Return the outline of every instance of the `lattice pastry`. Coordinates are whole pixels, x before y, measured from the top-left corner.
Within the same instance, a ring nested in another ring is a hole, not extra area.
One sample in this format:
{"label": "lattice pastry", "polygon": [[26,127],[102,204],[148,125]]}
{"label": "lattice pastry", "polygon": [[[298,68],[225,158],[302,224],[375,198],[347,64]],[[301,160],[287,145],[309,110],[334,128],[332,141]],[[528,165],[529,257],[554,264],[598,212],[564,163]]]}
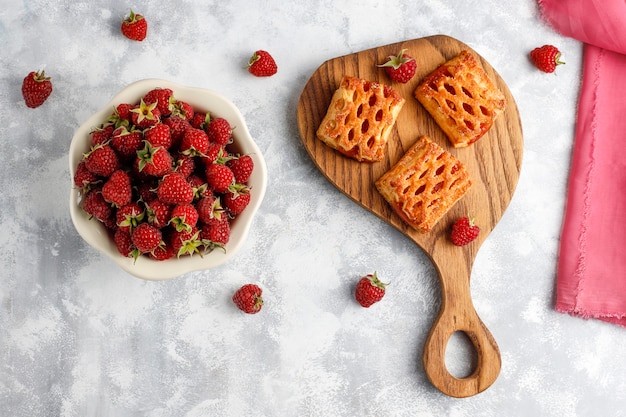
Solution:
{"label": "lattice pastry", "polygon": [[342,80],[339,87],[335,92],[332,98],[326,114],[317,131],[317,137],[329,146],[345,155],[358,161],[373,162],[383,159],[388,138],[405,100],[400,94],[388,86],[346,75]]}
{"label": "lattice pastry", "polygon": [[409,225],[421,233],[428,233],[440,219],[468,190],[472,184],[465,166],[458,159],[435,143],[427,136],[421,136],[391,169],[375,182],[375,186],[394,211]]}
{"label": "lattice pastry", "polygon": [[415,90],[414,95],[434,119],[447,136],[454,147],[465,147],[475,142],[485,134],[492,126],[495,119],[504,109],[506,105],[506,100],[502,92],[494,85],[485,72],[477,63],[473,55],[468,50],[462,50],[459,55],[443,64],[424,78]]}

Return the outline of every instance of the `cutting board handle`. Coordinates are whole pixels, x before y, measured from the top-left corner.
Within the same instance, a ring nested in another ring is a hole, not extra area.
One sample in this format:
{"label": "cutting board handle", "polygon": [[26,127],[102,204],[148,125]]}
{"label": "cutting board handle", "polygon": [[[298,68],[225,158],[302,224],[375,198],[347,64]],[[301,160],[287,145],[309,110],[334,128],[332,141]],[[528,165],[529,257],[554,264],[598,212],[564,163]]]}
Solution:
{"label": "cutting board handle", "polygon": [[[471,300],[469,285],[469,278],[449,280],[440,270],[440,276],[442,283],[442,303],[440,311],[430,331],[424,346],[423,359],[424,368],[427,376],[433,385],[446,395],[459,398],[473,396],[483,391],[493,384],[498,377],[501,367],[501,359],[498,346],[490,332],[477,315]],[[457,331],[465,333],[475,349],[477,356],[476,367],[468,377],[458,378],[450,374],[446,366],[445,359],[446,348],[451,337]]]}

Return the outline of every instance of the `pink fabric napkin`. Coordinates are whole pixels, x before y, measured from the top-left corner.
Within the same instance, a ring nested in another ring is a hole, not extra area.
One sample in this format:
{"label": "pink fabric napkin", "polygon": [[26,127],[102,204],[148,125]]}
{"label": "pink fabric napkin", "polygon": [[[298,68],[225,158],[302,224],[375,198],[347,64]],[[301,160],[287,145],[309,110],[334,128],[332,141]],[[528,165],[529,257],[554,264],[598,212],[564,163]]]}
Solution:
{"label": "pink fabric napkin", "polygon": [[574,149],[568,187],[567,201],[562,231],[558,264],[555,307],[557,311],[585,318],[594,318],[626,327],[626,0],[539,0],[543,18],[561,34],[584,42],[583,75],[578,107]]}

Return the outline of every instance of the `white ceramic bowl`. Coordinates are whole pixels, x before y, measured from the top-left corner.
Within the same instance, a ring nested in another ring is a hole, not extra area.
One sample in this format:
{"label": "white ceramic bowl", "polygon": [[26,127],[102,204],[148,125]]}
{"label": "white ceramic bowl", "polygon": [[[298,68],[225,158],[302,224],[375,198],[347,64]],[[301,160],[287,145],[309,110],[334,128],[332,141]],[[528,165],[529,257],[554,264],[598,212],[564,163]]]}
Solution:
{"label": "white ceramic bowl", "polygon": [[[146,79],[131,84],[115,95],[107,105],[86,120],[75,133],[70,146],[69,161],[71,191],[70,196],[70,214],[76,230],[89,245],[105,254],[125,271],[137,277],[149,280],[161,280],[173,278],[189,272],[209,269],[225,263],[236,254],[243,244],[248,234],[253,218],[263,199],[267,184],[267,168],[260,150],[252,138],[242,115],[232,102],[221,95],[210,90],[187,87],[163,80],[155,79]],[[90,131],[100,125],[112,112],[115,105],[122,103],[135,103],[147,92],[156,87],[170,88],[176,98],[187,102],[200,111],[207,111],[214,115],[227,119],[235,128],[233,133],[235,147],[240,154],[250,154],[254,163],[254,169],[249,181],[251,189],[251,199],[247,208],[234,221],[231,228],[231,235],[225,251],[217,249],[201,257],[197,255],[174,258],[164,261],[157,261],[141,255],[137,260],[121,256],[102,224],[85,213],[79,205],[80,197],[79,190],[74,187],[73,182],[74,173],[79,162],[90,147]]]}

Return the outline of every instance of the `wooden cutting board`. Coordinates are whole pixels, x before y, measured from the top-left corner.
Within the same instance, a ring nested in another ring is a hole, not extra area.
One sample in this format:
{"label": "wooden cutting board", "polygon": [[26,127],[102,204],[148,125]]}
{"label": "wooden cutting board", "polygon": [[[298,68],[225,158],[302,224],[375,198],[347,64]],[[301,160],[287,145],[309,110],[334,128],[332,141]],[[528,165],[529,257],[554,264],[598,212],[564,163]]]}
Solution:
{"label": "wooden cutting board", "polygon": [[[444,35],[439,35],[378,47],[326,61],[315,71],[305,86],[297,106],[297,122],[303,144],[316,165],[326,178],[349,197],[406,235],[428,254],[438,271],[442,297],[440,310],[424,345],[423,362],[425,372],[431,382],[442,392],[453,397],[468,397],[483,391],[497,379],[501,365],[500,352],[494,339],[475,311],[470,294],[470,277],[473,263],[480,246],[501,218],[511,199],[517,184],[521,167],[523,148],[522,128],[516,104],[506,84],[489,63],[471,48],[458,40]],[[375,188],[374,182],[387,171],[422,134],[427,135],[462,161],[469,171],[473,184],[470,190],[439,222],[429,234],[421,234],[406,225],[391,209]],[[491,130],[477,142],[468,148],[454,149],[431,117],[413,96],[413,91],[422,78],[440,65],[458,54],[463,48],[473,52],[488,75],[505,95],[508,103],[504,112],[496,120]],[[325,114],[333,94],[344,74],[392,85],[406,100],[388,143],[386,159],[372,164],[356,162],[331,149],[316,138],[316,131]],[[458,378],[448,372],[445,362],[445,352],[450,337],[457,331],[464,332],[475,347],[477,360],[473,371],[469,376]],[[417,60],[417,75],[406,84],[391,83],[382,69],[377,67],[388,55],[397,55],[402,48]],[[466,215],[474,218],[481,231],[478,239],[463,248],[450,243],[448,237],[451,226],[457,218]]]}

